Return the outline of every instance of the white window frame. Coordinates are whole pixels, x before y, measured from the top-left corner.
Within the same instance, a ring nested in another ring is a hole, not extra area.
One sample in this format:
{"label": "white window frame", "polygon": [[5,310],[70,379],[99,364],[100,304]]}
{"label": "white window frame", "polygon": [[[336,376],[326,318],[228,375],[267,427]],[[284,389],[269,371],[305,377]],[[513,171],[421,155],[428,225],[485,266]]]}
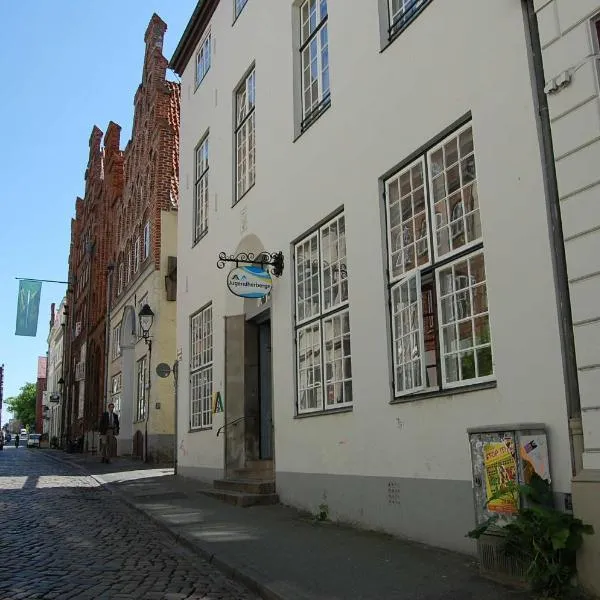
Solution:
{"label": "white window frame", "polygon": [[147,385],[146,376],[147,356],[145,355],[137,361],[136,367],[137,377],[136,406],[136,421],[140,421],[144,419],[146,415],[146,401],[147,391],[146,393]]}
{"label": "white window frame", "polygon": [[[304,0],[299,8],[300,36],[300,55],[302,110],[302,119],[301,130],[306,129],[331,103],[329,65],[328,9],[326,0]],[[310,94],[310,103],[306,96]],[[316,95],[314,87],[316,82]]]}
{"label": "white window frame", "polygon": [[112,377],[111,386],[111,396],[110,400],[115,406],[115,412],[119,415],[121,408],[122,379],[122,373],[120,372]]}
{"label": "white window frame", "polygon": [[[323,413],[333,410],[353,407],[351,337],[347,269],[345,216],[342,211],[296,243],[294,256],[295,276],[295,286],[296,394],[296,409],[298,414]],[[303,394],[316,390],[316,407],[301,407]],[[334,231],[333,243],[327,247],[329,255],[325,256],[324,239]],[[305,295],[308,290],[310,311],[306,311]],[[330,392],[334,399],[341,393],[342,402],[330,401]],[[310,361],[306,359],[309,354],[318,357]],[[328,279],[332,284],[328,287],[324,284]],[[349,391],[351,400],[345,400]],[[339,235],[342,225],[343,235]],[[327,297],[332,299],[328,305]]]}
{"label": "white window frame", "polygon": [[194,184],[193,225],[193,245],[197,244],[208,232],[209,192],[209,137],[207,133],[194,150],[194,167],[195,171]]}
{"label": "white window frame", "polygon": [[[472,122],[468,122],[445,137],[419,157],[386,179],[384,183],[385,194],[390,316],[394,395],[397,398],[491,382],[496,380],[485,273],[485,259],[477,193],[476,160],[473,138]],[[433,326],[435,333],[436,385],[427,385],[428,370],[434,366],[427,364],[425,340],[427,332],[423,311],[424,278],[434,298],[435,311]],[[452,148],[457,147],[458,162],[449,165],[452,169],[459,164],[459,188],[448,194],[446,183],[446,166],[444,154],[443,169],[434,174],[433,170],[438,163],[432,163],[432,156],[442,148],[447,147],[452,157]],[[480,283],[472,276],[456,275],[452,267],[466,262],[470,273],[471,261],[480,256],[484,276]],[[449,243],[438,251],[442,227],[457,237],[461,235],[478,235],[472,240],[463,239],[454,249]],[[454,295],[443,296],[440,275],[451,269],[453,286],[461,286]],[[492,374],[479,375],[479,363],[478,349],[488,351]],[[462,358],[472,353],[474,377],[462,379]],[[444,195],[434,197],[433,178],[444,172]],[[402,262],[399,269],[396,260],[410,246],[415,261],[407,266]],[[484,311],[476,315],[473,288],[484,294]],[[456,378],[448,380],[446,360],[456,356]],[[449,199],[459,193],[462,201],[454,205],[454,220],[449,220]],[[472,220],[467,224],[464,207],[465,189],[469,194],[472,210],[466,213]],[[461,338],[460,327],[470,332],[470,345],[460,346],[469,336]],[[488,341],[477,341],[476,324],[484,332]],[[427,245],[422,240],[422,223],[427,223]],[[446,339],[453,340],[456,345],[453,350],[445,347]],[[463,162],[468,168],[464,186],[462,172]],[[446,206],[446,218],[436,208],[436,199],[438,207]],[[405,226],[414,232],[412,237],[403,235]],[[406,378],[404,366],[411,366],[411,376]],[[456,332],[453,338],[445,337],[453,326]],[[417,239],[416,214],[421,219],[422,215]],[[452,311],[448,312],[449,296],[453,298]],[[411,301],[407,305],[402,303],[408,292]],[[418,328],[413,327],[414,323],[406,318],[417,318]],[[461,156],[461,144],[470,150]],[[421,187],[425,190],[424,208]],[[458,295],[464,298],[464,304],[458,300]],[[410,289],[417,291],[413,299]]]}
{"label": "white window frame", "polygon": [[144,227],[144,232],[143,255],[144,262],[148,257],[150,253],[150,223],[151,222],[147,221]]}
{"label": "white window frame", "polygon": [[[393,39],[409,26],[431,0],[387,0],[388,4],[389,26],[389,40]],[[397,4],[397,8],[393,5]]]}
{"label": "white window frame", "polygon": [[140,236],[138,235],[135,239],[134,246],[133,261],[133,265],[134,273],[138,272],[140,265]]}
{"label": "white window frame", "polygon": [[203,430],[212,428],[213,361],[214,345],[213,309],[211,303],[190,317],[190,389],[189,394],[190,430]]}
{"label": "white window frame", "polygon": [[114,360],[121,356],[121,347],[120,343],[121,329],[121,322],[113,328],[112,360]]}
{"label": "white window frame", "polygon": [[195,89],[197,89],[211,68],[212,52],[211,44],[212,42],[210,29],[205,35],[200,44],[196,56],[195,64],[196,68],[195,73]]}
{"label": "white window frame", "polygon": [[247,3],[248,0],[234,0],[234,20],[237,19],[242,12]]}
{"label": "white window frame", "polygon": [[118,278],[117,291],[117,295],[120,295],[122,293],[124,285],[124,265],[122,260],[119,264],[118,269]]}
{"label": "white window frame", "polygon": [[254,65],[236,89],[234,94],[235,108],[235,126],[234,130],[235,148],[234,156],[235,164],[235,204],[254,186],[255,182],[256,142],[255,132],[256,82],[255,69]]}

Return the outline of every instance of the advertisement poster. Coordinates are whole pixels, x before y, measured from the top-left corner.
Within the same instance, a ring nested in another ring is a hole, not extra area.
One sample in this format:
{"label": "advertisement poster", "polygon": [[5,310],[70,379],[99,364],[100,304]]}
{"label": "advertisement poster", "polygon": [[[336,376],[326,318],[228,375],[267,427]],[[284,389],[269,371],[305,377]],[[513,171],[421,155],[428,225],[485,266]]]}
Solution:
{"label": "advertisement poster", "polygon": [[517,483],[517,464],[515,458],[511,439],[506,439],[502,441],[485,443],[483,449],[487,499],[488,503],[487,507],[488,511],[504,514],[513,514],[517,512],[518,506],[518,497],[512,492],[507,493],[498,498],[490,500],[510,483]]}
{"label": "advertisement poster", "polygon": [[526,437],[521,437],[519,441],[519,453],[523,466],[524,479],[525,483],[529,483],[534,472],[543,479],[551,482],[550,475],[549,460],[547,444],[547,439],[545,435],[533,435]]}

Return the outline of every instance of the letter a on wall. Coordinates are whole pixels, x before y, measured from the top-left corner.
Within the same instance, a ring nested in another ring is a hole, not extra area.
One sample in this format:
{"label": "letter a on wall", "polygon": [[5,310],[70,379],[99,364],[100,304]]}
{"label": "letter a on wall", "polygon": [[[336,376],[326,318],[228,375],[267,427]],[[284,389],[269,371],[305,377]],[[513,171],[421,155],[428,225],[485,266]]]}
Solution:
{"label": "letter a on wall", "polygon": [[222,413],[224,409],[220,391],[215,393],[213,393],[213,413]]}
{"label": "letter a on wall", "polygon": [[35,337],[37,333],[37,329],[42,282],[33,280],[20,280],[19,287],[15,335]]}

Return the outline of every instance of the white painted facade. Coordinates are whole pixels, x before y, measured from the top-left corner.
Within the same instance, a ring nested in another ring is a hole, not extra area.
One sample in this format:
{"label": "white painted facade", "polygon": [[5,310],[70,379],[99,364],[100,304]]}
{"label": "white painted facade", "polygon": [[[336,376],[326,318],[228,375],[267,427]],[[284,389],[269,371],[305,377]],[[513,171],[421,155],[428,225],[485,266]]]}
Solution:
{"label": "white painted facade", "polygon": [[583,465],[585,469],[600,469],[600,327],[600,183],[597,166],[600,160],[599,31],[597,24],[600,20],[600,2],[593,0],[573,2],[566,0],[537,0],[534,4],[537,12],[543,55],[546,86],[552,129],[572,308],[581,402],[584,448]]}
{"label": "white painted facade", "polygon": [[54,320],[51,326],[48,337],[48,358],[46,390],[43,397],[43,404],[49,408],[44,411],[44,416],[48,418],[44,420],[44,433],[48,434],[48,440],[51,444],[53,436],[57,438],[57,442],[60,442],[62,419],[63,400],[61,387],[58,383],[63,376],[64,333],[66,321],[64,312],[66,299],[63,299],[54,313]]}
{"label": "white painted facade", "polygon": [[[300,136],[301,112],[299,2],[249,0],[234,23],[232,2],[219,2],[209,22],[212,53],[210,66],[196,90],[195,57],[204,42],[205,29],[182,75],[178,245],[177,344],[180,354],[178,401],[178,472],[209,479],[221,476],[224,469],[223,413],[214,414],[211,428],[190,427],[190,318],[203,307],[212,304],[212,391],[225,393],[225,317],[248,313],[251,303],[232,296],[226,285],[227,269],[217,270],[218,253],[284,251],[285,267],[282,277],[274,280],[271,302],[274,450],[277,491],[283,501],[313,511],[325,501],[332,517],[453,549],[473,551],[473,544],[463,536],[473,524],[472,475],[467,428],[529,422],[544,423],[548,429],[554,490],[570,493],[571,467],[567,418],[542,171],[521,2],[432,1],[391,44],[383,43],[387,20],[387,3],[328,0],[329,67],[331,106]],[[426,154],[441,138],[469,122],[473,131],[495,376],[489,388],[394,400],[384,182],[397,169]],[[295,296],[294,244],[343,207],[346,234],[353,401],[346,412],[298,416],[296,395]],[[256,80],[255,135],[256,151],[255,184],[235,206],[234,92],[254,64]],[[193,245],[194,148],[209,135],[208,233]]]}

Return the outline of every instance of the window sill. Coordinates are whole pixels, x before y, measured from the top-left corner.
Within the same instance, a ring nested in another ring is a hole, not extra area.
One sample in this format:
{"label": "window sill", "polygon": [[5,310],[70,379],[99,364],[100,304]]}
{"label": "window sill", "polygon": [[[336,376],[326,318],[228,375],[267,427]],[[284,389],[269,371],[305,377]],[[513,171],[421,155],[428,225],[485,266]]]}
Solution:
{"label": "window sill", "polygon": [[416,20],[427,7],[431,4],[432,0],[428,0],[401,26],[394,30],[393,26],[389,28],[388,33],[388,37],[385,43],[381,48],[380,53],[384,52],[388,47],[392,45],[395,40]]}
{"label": "window sill", "polygon": [[304,125],[301,129],[300,133],[293,139],[293,143],[300,139],[313,125],[327,112],[331,106],[331,101],[329,100],[324,106],[316,111],[314,117],[308,116],[310,121]]}
{"label": "window sill", "polygon": [[255,181],[240,197],[236,199],[234,203],[232,204],[232,208],[236,206],[254,187],[255,185]]}
{"label": "window sill", "polygon": [[302,419],[333,414],[349,413],[353,411],[353,405],[348,407],[344,407],[305,413],[297,413],[294,417],[294,419]]}
{"label": "window sill", "polygon": [[211,426],[206,426],[208,427],[190,428],[188,431],[189,434],[198,433],[203,432],[210,431],[214,428]]}
{"label": "window sill", "polygon": [[394,398],[388,404],[403,404],[416,401],[440,397],[444,397],[457,395],[490,389],[497,388],[497,381],[489,381],[491,382],[480,383],[458,387],[431,391],[422,392]]}

